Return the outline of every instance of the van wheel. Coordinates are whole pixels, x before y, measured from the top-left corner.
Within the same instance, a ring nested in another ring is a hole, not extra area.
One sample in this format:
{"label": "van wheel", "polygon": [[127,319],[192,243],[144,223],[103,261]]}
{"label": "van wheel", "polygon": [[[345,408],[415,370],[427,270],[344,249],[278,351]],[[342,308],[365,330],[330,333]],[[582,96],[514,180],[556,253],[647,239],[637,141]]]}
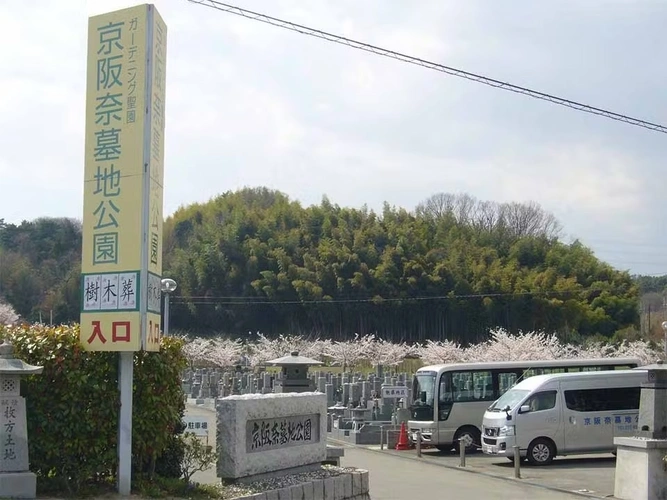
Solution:
{"label": "van wheel", "polygon": [[464,443],[466,453],[471,453],[477,450],[481,445],[481,433],[476,427],[461,427],[456,433],[454,437],[454,446],[457,452],[460,450],[460,444]]}
{"label": "van wheel", "polygon": [[527,460],[533,465],[548,465],[553,461],[556,452],[554,444],[550,440],[543,438],[539,438],[531,442],[527,451]]}

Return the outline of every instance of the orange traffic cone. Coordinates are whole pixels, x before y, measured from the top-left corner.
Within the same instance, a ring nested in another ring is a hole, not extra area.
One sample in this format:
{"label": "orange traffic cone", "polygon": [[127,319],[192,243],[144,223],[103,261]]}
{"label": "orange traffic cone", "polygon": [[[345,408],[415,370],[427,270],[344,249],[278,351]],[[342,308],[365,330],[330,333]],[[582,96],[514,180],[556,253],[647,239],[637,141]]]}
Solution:
{"label": "orange traffic cone", "polygon": [[395,450],[400,451],[410,450],[410,443],[409,445],[408,435],[406,427],[405,422],[402,422],[401,425],[399,437],[398,441],[396,445]]}

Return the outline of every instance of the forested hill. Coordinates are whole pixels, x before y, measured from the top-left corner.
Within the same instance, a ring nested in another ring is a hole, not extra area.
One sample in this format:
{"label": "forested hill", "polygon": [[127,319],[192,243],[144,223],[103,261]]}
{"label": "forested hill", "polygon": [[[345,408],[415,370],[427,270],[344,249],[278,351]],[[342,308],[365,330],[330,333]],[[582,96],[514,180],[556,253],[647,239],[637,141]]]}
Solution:
{"label": "forested hill", "polygon": [[[513,330],[540,330],[609,335],[638,322],[638,288],[631,277],[597,260],[589,249],[578,243],[567,245],[558,240],[559,225],[553,217],[534,204],[480,202],[466,195],[434,195],[411,212],[386,205],[380,214],[367,209],[342,208],[324,199],[319,206],[303,207],[280,192],[259,188],[226,193],[206,203],[183,207],[165,222],[164,247],[164,274],[178,281],[178,289],[172,298],[171,327],[199,332],[212,331],[242,335],[248,332],[316,334],[321,337],[339,338],[371,332],[392,340],[456,339],[463,342],[479,340],[490,327],[501,326]],[[49,310],[54,312],[54,322],[77,321],[81,236],[78,222],[61,219],[42,219],[17,226],[0,222],[0,292],[24,317],[35,319],[40,310],[48,321]]]}
{"label": "forested hill", "polygon": [[229,332],[312,333],[333,338],[375,332],[388,339],[421,340],[428,338],[455,338],[462,341],[476,341],[489,327],[500,326],[515,330],[575,331],[583,335],[599,333],[606,336],[637,322],[638,291],[630,276],[597,260],[589,249],[578,243],[566,245],[558,241],[558,221],[535,205],[483,203],[465,195],[434,195],[412,213],[385,205],[382,214],[363,209],[342,208],[324,199],[320,205],[304,208],[281,193],[264,189],[246,189],[224,194],[205,204],[191,205],[176,212],[165,224],[165,270],[179,285],[179,298],[174,300],[172,325],[182,328],[197,327]]}

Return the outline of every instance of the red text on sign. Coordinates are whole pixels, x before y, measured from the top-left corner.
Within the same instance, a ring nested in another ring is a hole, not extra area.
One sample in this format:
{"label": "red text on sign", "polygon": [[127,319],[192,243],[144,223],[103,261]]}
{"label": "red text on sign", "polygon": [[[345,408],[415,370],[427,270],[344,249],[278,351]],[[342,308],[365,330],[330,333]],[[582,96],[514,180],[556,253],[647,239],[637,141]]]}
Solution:
{"label": "red text on sign", "polygon": [[100,321],[93,321],[91,322],[93,329],[91,336],[88,338],[87,342],[90,344],[94,341],[96,337],[99,337],[99,339],[103,344],[107,342],[106,338],[103,336],[101,328]]}

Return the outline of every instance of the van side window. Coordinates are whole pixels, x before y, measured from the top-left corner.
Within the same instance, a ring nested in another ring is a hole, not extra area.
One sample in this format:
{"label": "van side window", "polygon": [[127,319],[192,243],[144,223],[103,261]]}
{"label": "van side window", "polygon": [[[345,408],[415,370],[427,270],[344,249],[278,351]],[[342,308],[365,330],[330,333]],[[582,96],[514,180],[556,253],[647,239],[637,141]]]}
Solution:
{"label": "van side window", "polygon": [[583,412],[605,411],[628,410],[635,410],[639,408],[639,404],[641,391],[640,387],[627,387],[625,388],[603,388],[599,389],[565,390],[564,395],[567,408],[574,411]]}
{"label": "van side window", "polygon": [[555,408],[557,391],[553,391],[545,391],[537,393],[527,400],[525,404],[529,405],[531,412],[547,410]]}

